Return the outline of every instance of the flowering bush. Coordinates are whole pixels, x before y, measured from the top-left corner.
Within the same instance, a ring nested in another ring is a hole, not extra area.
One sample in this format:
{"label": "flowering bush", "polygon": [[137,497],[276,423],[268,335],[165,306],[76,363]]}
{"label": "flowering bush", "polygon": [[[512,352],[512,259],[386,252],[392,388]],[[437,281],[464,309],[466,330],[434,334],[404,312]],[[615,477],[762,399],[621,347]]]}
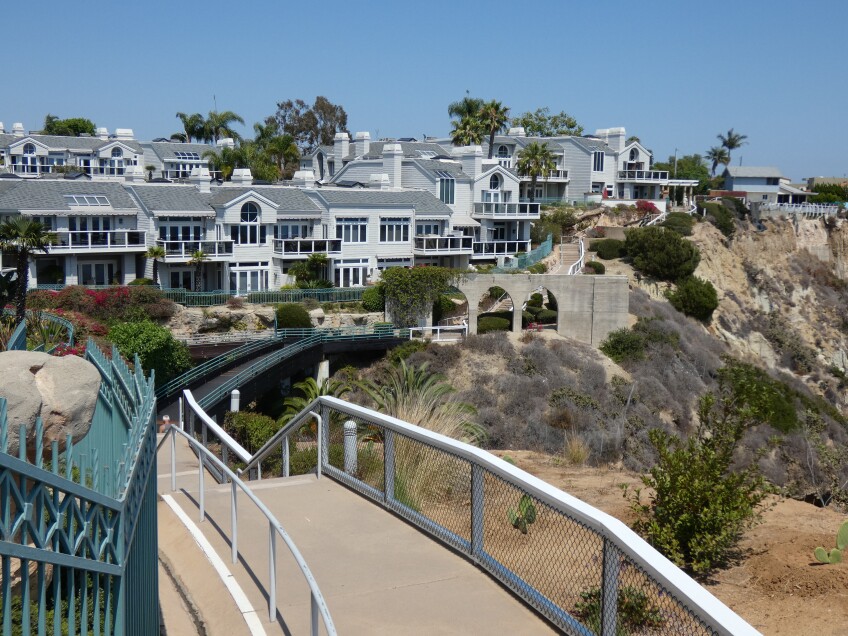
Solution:
{"label": "flowering bush", "polygon": [[657,214],[659,210],[652,202],[643,200],[638,200],[636,203],[636,207],[637,211],[644,213]]}
{"label": "flowering bush", "polygon": [[84,357],[86,349],[86,343],[81,343],[75,346],[69,346],[63,343],[57,346],[53,353],[54,356],[61,357],[73,355],[80,357]]}
{"label": "flowering bush", "polygon": [[135,322],[155,318],[168,318],[175,312],[175,304],[164,297],[158,289],[141,286],[130,287],[116,286],[105,289],[89,289],[79,286],[69,286],[58,292],[38,290],[29,293],[27,299],[30,308],[39,309],[60,309],[80,313],[100,321],[128,321]]}

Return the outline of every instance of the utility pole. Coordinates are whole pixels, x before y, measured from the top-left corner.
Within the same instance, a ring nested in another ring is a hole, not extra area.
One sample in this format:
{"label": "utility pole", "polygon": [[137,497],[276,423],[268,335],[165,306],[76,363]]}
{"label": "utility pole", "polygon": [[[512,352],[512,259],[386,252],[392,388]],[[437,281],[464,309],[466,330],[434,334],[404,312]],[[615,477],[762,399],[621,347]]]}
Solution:
{"label": "utility pole", "polygon": [[674,153],[674,171],[673,178],[676,179],[677,167],[677,156],[678,150],[679,149],[675,148]]}

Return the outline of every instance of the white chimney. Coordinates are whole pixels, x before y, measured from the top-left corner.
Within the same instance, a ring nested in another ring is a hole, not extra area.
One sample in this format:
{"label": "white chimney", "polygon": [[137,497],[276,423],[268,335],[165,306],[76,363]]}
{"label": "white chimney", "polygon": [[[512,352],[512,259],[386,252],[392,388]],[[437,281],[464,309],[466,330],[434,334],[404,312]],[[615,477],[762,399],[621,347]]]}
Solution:
{"label": "white chimney", "polygon": [[456,154],[460,154],[463,172],[473,179],[474,179],[482,173],[482,160],[483,154],[481,146],[477,145],[458,148]]}
{"label": "white chimney", "polygon": [[4,125],[2,121],[0,121],[0,134],[5,134],[5,129]]}
{"label": "white chimney", "polygon": [[383,148],[383,167],[385,172],[389,177],[392,187],[398,189],[402,188],[402,163],[403,155],[402,146],[397,143],[386,143]]}
{"label": "white chimney", "polygon": [[98,127],[96,130],[96,135],[99,139],[104,140],[108,140],[109,136],[108,129],[105,127]]}
{"label": "white chimney", "polygon": [[210,191],[211,175],[207,167],[203,166],[197,166],[192,169],[189,178],[189,182],[193,184],[202,193],[209,193]]}
{"label": "white chimney", "polygon": [[349,153],[349,136],[346,132],[335,133],[334,142],[335,169],[337,173],[343,166],[343,160]]}
{"label": "white chimney", "polygon": [[598,137],[608,144],[615,152],[620,152],[625,148],[626,133],[625,128],[621,127],[616,128],[602,129],[596,129],[594,136]]}
{"label": "white chimney", "polygon": [[16,137],[23,137],[25,133],[24,132],[24,128],[23,123],[17,122],[13,124],[12,130],[12,134]]}
{"label": "white chimney", "polygon": [[526,133],[524,127],[512,127],[508,129],[508,136],[519,137],[525,137]]}
{"label": "white chimney", "polygon": [[217,141],[216,145],[220,148],[234,148],[235,144],[234,139],[230,138],[222,138]]}
{"label": "white chimney", "polygon": [[230,181],[235,184],[252,185],[253,177],[251,172],[249,168],[237,168],[233,170],[233,172]]}
{"label": "white chimney", "polygon": [[299,170],[295,172],[292,181],[293,185],[304,186],[310,186],[314,184],[315,178],[313,170],[310,169],[306,170]]}
{"label": "white chimney", "polygon": [[368,152],[370,147],[370,132],[355,132],[354,153],[357,157],[365,156]]}
{"label": "white chimney", "polygon": [[388,175],[383,173],[376,174],[371,174],[369,180],[369,188],[376,190],[386,190],[391,188],[391,183]]}
{"label": "white chimney", "polygon": [[134,134],[133,129],[125,128],[118,128],[115,130],[116,138],[119,140],[134,140]]}
{"label": "white chimney", "polygon": [[145,174],[142,166],[138,165],[125,166],[124,176],[125,174],[125,180],[130,183],[143,183],[145,180]]}

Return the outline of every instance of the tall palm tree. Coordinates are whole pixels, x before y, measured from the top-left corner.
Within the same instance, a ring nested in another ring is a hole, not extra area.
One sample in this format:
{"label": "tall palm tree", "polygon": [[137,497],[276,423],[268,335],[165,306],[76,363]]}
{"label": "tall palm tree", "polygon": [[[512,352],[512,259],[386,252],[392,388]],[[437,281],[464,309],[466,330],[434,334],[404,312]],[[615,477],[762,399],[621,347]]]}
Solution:
{"label": "tall palm tree", "polygon": [[292,136],[287,134],[272,137],[265,143],[265,151],[277,167],[282,178],[290,178],[286,176],[286,167],[293,164],[297,164],[300,158],[300,152]]}
{"label": "tall palm tree", "polygon": [[189,264],[194,266],[195,270],[194,275],[194,291],[197,292],[201,291],[202,283],[202,271],[203,265],[208,259],[208,255],[202,250],[198,250],[193,253],[191,258],[188,262]]}
{"label": "tall palm tree", "polygon": [[473,98],[466,92],[466,96],[460,100],[451,103],[448,107],[448,114],[452,117],[459,119],[466,117],[475,117],[478,113],[484,104],[484,99]]}
{"label": "tall palm tree", "polygon": [[715,176],[716,169],[719,164],[727,165],[730,161],[730,155],[727,149],[722,146],[714,146],[709,149],[705,155],[707,160],[711,162],[711,176]]}
{"label": "tall palm tree", "polygon": [[221,173],[221,179],[225,181],[229,180],[235,168],[241,166],[243,162],[242,153],[240,149],[225,147],[203,151],[202,157],[208,160],[211,170],[216,171]]}
{"label": "tall palm tree", "polygon": [[205,126],[205,138],[215,144],[220,139],[229,137],[238,140],[242,137],[232,128],[233,123],[237,122],[244,125],[244,119],[239,115],[232,111],[225,111],[221,112],[215,111],[210,111],[206,119]]}
{"label": "tall palm tree", "polygon": [[152,275],[154,284],[159,284],[158,269],[159,260],[166,258],[166,249],[162,246],[156,245],[148,248],[145,254],[145,257],[153,260],[153,270]]}
{"label": "tall palm tree", "polygon": [[54,242],[54,235],[47,231],[41,223],[22,216],[18,216],[7,220],[0,225],[0,249],[14,252],[17,258],[15,296],[16,313],[15,324],[20,324],[26,317],[26,298],[29,279],[29,260],[36,253],[47,253],[50,245]]}
{"label": "tall palm tree", "polygon": [[185,133],[185,141],[191,143],[192,139],[203,140],[206,126],[206,122],[200,113],[187,114],[179,111],[175,116],[182,121]]}
{"label": "tall palm tree", "polygon": [[480,123],[474,116],[464,116],[462,119],[452,121],[453,127],[451,135],[453,145],[458,146],[477,145],[482,143],[484,132]]}
{"label": "tall palm tree", "polygon": [[496,134],[505,130],[509,122],[509,108],[504,106],[498,100],[492,100],[483,104],[478,113],[477,117],[483,128],[489,133],[489,143],[488,158],[492,160],[494,148],[494,141]]}
{"label": "tall palm tree", "polygon": [[717,137],[721,142],[722,146],[728,150],[728,164],[730,161],[730,155],[733,150],[739,148],[744,144],[748,136],[740,134],[734,132],[733,128],[728,130],[727,135],[718,134]]}
{"label": "tall palm tree", "polygon": [[531,180],[528,197],[532,203],[535,199],[535,191],[539,176],[546,179],[551,170],[556,168],[555,158],[546,143],[530,142],[523,150],[519,152],[516,167],[519,173],[524,176],[529,176]]}

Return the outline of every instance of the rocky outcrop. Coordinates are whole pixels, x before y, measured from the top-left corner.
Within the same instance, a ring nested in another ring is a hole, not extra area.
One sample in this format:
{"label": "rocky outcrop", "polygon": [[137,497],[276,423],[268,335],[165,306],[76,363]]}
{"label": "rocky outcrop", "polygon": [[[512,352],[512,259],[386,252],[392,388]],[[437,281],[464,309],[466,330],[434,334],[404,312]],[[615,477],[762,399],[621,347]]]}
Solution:
{"label": "rocky outcrop", "polygon": [[177,338],[186,337],[204,333],[236,331],[259,331],[273,328],[274,322],[274,310],[272,306],[245,303],[242,307],[230,307],[226,305],[204,308],[179,306],[178,311],[164,324]]}
{"label": "rocky outcrop", "polygon": [[76,356],[54,357],[44,353],[24,351],[10,351],[0,353],[0,395],[7,399],[8,445],[7,453],[17,456],[19,447],[19,431],[22,424],[26,426],[28,446],[34,441],[36,418],[41,417],[44,427],[44,444],[46,448],[54,440],[59,442],[60,450],[65,447],[66,437],[70,434],[74,442],[83,438],[90,428],[101,380],[99,372],[90,362]]}

